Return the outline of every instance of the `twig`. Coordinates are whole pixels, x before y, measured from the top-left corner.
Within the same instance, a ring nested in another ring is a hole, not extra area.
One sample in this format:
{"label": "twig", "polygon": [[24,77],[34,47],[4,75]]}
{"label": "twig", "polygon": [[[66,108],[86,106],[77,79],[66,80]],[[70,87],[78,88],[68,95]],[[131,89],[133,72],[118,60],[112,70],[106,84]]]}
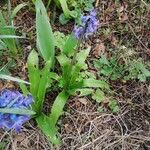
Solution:
{"label": "twig", "polygon": [[95,4],[96,9],[97,8],[99,4],[100,0],[97,0]]}
{"label": "twig", "polygon": [[106,131],[106,133],[97,138],[91,142],[88,143],[77,149],[80,150],[86,148],[92,144],[93,144],[104,137],[104,136],[108,135],[107,136],[111,133],[108,131],[110,130]]}
{"label": "twig", "polygon": [[140,1],[145,5],[145,6],[149,8],[149,5],[143,0]]}
{"label": "twig", "polygon": [[150,49],[146,47],[136,34],[133,29],[133,28],[130,24],[129,22],[127,23],[130,28],[130,29],[139,42],[145,49],[143,50],[148,54],[150,54]]}

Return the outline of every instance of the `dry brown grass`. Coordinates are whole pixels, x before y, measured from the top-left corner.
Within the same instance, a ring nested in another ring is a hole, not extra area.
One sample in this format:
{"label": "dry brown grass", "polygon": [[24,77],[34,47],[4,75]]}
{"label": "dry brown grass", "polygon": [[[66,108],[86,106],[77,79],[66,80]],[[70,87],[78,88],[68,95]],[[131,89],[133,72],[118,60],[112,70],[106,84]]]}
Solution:
{"label": "dry brown grass", "polygon": [[[146,104],[147,107],[150,107],[150,103],[149,99],[146,99],[146,95],[142,97],[143,92],[138,93],[142,100],[145,100],[142,102],[140,102],[140,108],[136,108],[137,104],[134,101],[138,100],[135,96],[132,100],[132,104],[124,99],[120,100],[121,105],[119,113],[115,115],[111,113],[103,112],[104,113],[97,112],[97,105],[93,104],[88,98],[81,99],[77,98],[71,100],[66,106],[67,110],[59,123],[58,123],[61,128],[60,132],[60,136],[62,140],[61,146],[54,146],[49,143],[43,135],[39,129],[35,128],[34,122],[27,123],[23,129],[23,132],[18,135],[13,132],[5,132],[1,133],[1,141],[7,141],[8,143],[5,150],[26,150],[24,149],[33,150],[117,150],[148,150],[150,147],[150,122],[149,117],[144,114],[144,110],[149,116],[150,109],[142,109],[142,106]],[[132,91],[133,96],[134,95]]]}

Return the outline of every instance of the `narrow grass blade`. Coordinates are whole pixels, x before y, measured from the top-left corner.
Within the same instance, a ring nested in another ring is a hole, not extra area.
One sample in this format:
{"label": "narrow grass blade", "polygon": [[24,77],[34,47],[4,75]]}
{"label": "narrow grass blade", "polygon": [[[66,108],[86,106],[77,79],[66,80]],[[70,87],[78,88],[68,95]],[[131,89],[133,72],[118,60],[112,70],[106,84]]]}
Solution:
{"label": "narrow grass blade", "polygon": [[0,39],[0,50],[3,50],[7,48],[5,43]]}
{"label": "narrow grass blade", "polygon": [[0,35],[0,39],[10,39],[21,38],[19,39],[25,38],[25,36],[21,36],[11,35]]}
{"label": "narrow grass blade", "polygon": [[50,5],[52,0],[48,0],[48,2],[46,7],[47,11]]}
{"label": "narrow grass blade", "polygon": [[15,29],[13,28],[6,28],[7,26],[7,24],[5,20],[1,11],[0,12],[0,34],[1,36],[0,40],[2,37],[2,39],[6,46],[9,50],[10,54],[11,53],[15,58],[18,52],[17,48],[16,39],[11,37],[11,38],[6,37],[8,38],[5,37],[8,35],[16,36],[15,35]]}
{"label": "narrow grass blade", "polygon": [[22,3],[20,4],[16,7],[15,8],[12,13],[11,18],[12,20],[20,10],[27,5],[26,3]]}
{"label": "narrow grass blade", "polygon": [[70,11],[67,4],[66,0],[58,0],[60,3],[64,13],[65,17],[68,18],[70,17]]}
{"label": "narrow grass blade", "polygon": [[26,85],[22,83],[19,84],[21,91],[22,89],[22,93],[26,96],[31,93],[29,92]]}
{"label": "narrow grass blade", "polygon": [[35,115],[36,113],[34,111],[26,109],[10,108],[0,108],[0,113],[6,113],[13,114],[26,115]]}
{"label": "narrow grass blade", "polygon": [[0,78],[3,79],[12,81],[20,83],[28,84],[29,86],[30,83],[26,81],[20,79],[7,75],[0,74]]}

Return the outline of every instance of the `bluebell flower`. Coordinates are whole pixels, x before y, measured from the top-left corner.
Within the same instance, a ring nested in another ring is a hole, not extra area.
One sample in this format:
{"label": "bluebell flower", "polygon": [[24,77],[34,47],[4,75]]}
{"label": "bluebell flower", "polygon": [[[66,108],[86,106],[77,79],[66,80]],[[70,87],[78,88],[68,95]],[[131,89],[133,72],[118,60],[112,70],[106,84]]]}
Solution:
{"label": "bluebell flower", "polygon": [[82,37],[83,35],[83,38],[89,38],[87,37],[93,34],[93,33],[97,31],[99,24],[99,20],[96,18],[97,12],[95,9],[91,11],[89,15],[85,16],[82,16],[81,19],[81,24],[79,25],[75,25],[74,30],[75,37],[78,39]]}
{"label": "bluebell flower", "polygon": [[[11,91],[6,89],[0,92],[0,108],[11,108],[24,109],[28,109],[33,101],[33,99],[31,95],[25,96],[20,93],[21,92],[15,91]],[[22,124],[24,123],[30,119],[30,116],[28,115],[11,114],[7,113],[0,113],[0,128],[5,128],[9,130],[14,129],[17,131],[15,132],[20,132],[21,130]]]}

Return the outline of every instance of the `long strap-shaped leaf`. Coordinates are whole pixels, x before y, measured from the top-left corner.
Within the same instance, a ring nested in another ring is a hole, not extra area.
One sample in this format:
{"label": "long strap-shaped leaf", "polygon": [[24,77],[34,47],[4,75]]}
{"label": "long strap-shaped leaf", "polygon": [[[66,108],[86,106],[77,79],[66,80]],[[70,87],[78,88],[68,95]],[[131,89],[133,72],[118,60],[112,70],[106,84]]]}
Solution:
{"label": "long strap-shaped leaf", "polygon": [[33,111],[34,109],[38,114],[40,113],[42,109],[45,96],[47,85],[49,78],[49,73],[51,66],[51,61],[47,61],[43,70],[41,71],[38,66],[39,62],[38,58],[38,54],[33,50],[30,54],[28,58],[28,63],[29,79],[31,84],[30,87],[30,91],[35,100],[33,107]]}
{"label": "long strap-shaped leaf", "polygon": [[35,4],[36,10],[36,27],[37,41],[37,45],[40,52],[45,61],[49,61],[50,60],[53,65],[54,62],[54,39],[51,26],[49,22],[49,18],[48,18],[46,10],[44,5],[42,1],[40,0],[36,0]]}
{"label": "long strap-shaped leaf", "polygon": [[27,65],[28,63],[28,75],[30,83],[30,92],[31,92],[33,97],[35,98],[33,99],[36,99],[39,85],[40,78],[40,74],[41,72],[38,67],[38,65],[39,61],[37,52],[34,50],[32,50],[29,55],[28,58]]}
{"label": "long strap-shaped leaf", "polygon": [[45,97],[47,86],[48,81],[50,80],[49,75],[50,71],[51,63],[50,61],[47,61],[43,70],[42,69],[41,77],[39,81],[39,86],[37,96],[38,99],[37,106],[39,113],[42,111],[44,99]]}
{"label": "long strap-shaped leaf", "polygon": [[51,124],[56,124],[59,118],[62,113],[64,107],[69,97],[69,94],[67,92],[63,91],[57,96],[56,100],[55,100],[51,110],[51,112],[49,116],[50,118]]}
{"label": "long strap-shaped leaf", "polygon": [[66,0],[58,0],[60,3],[66,18],[69,18],[70,16],[70,11],[67,4]]}
{"label": "long strap-shaped leaf", "polygon": [[41,115],[36,118],[36,119],[38,126],[47,137],[49,141],[53,143],[54,144],[59,144],[60,142],[60,140],[56,137],[58,136],[56,136],[58,132],[57,133],[57,129],[53,124],[53,127],[50,123],[49,117],[44,114],[41,114]]}
{"label": "long strap-shaped leaf", "polygon": [[20,83],[28,84],[29,86],[30,83],[26,81],[13,77],[8,75],[2,74],[0,74],[0,79],[8,80]]}
{"label": "long strap-shaped leaf", "polygon": [[40,127],[43,132],[53,144],[59,144],[60,142],[57,136],[57,128],[56,126],[57,122],[63,111],[63,109],[69,97],[69,94],[64,91],[62,91],[57,97],[52,107],[51,112],[49,116],[50,117],[48,117],[44,115],[42,115],[37,118],[36,119],[37,122],[39,127]]}
{"label": "long strap-shaped leaf", "polygon": [[17,6],[16,6],[11,15],[11,19],[13,19],[16,15],[23,7],[27,5],[26,3],[22,3],[20,4]]}
{"label": "long strap-shaped leaf", "polygon": [[70,11],[67,4],[67,0],[56,0],[55,1],[57,4],[58,2],[59,1],[59,3],[60,3],[64,13],[65,17],[68,18],[72,17],[76,18],[77,16],[77,15],[76,11]]}
{"label": "long strap-shaped leaf", "polygon": [[[20,39],[25,38],[25,36],[21,36],[11,35],[0,35],[0,39],[16,39],[14,38],[18,39],[16,38]],[[7,29],[8,29],[8,28],[7,27]]]}
{"label": "long strap-shaped leaf", "polygon": [[24,115],[34,115],[37,114],[33,111],[28,109],[24,109],[12,108],[0,108],[0,112],[3,113],[17,114]]}

